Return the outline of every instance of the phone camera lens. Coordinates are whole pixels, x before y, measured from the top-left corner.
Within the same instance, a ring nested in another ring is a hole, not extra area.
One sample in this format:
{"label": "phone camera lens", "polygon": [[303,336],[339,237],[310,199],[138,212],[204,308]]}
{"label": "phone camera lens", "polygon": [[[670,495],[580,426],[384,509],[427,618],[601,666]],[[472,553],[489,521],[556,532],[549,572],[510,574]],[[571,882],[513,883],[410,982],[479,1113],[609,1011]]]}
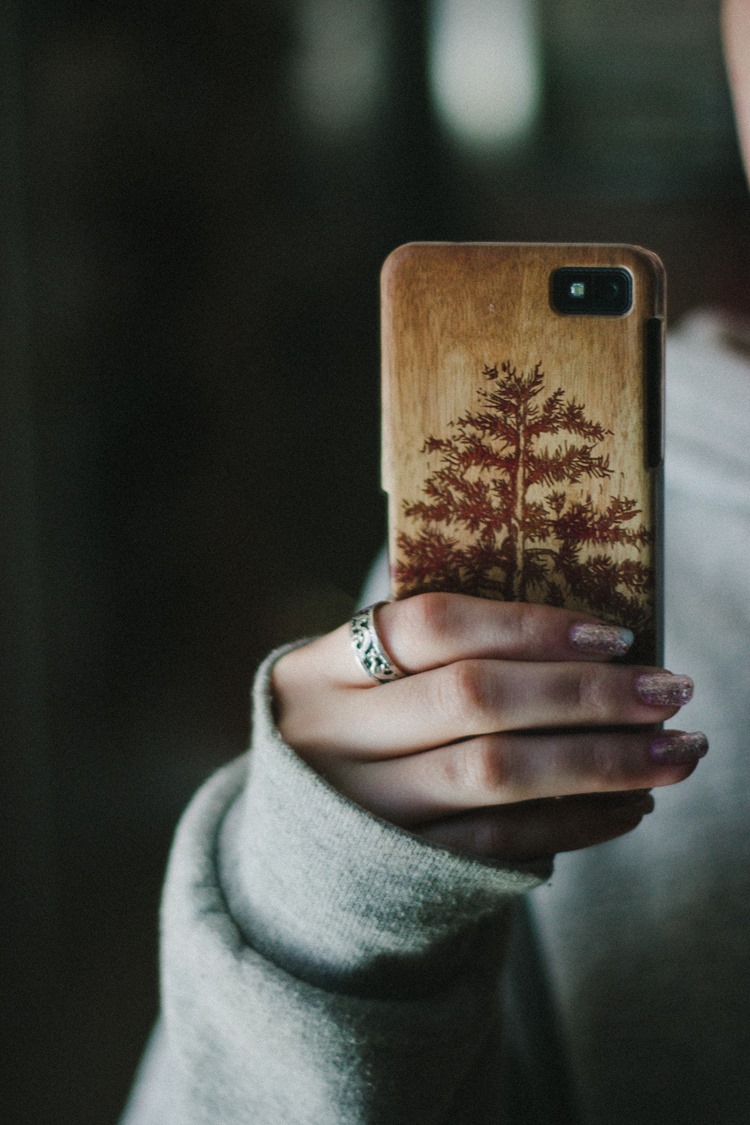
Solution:
{"label": "phone camera lens", "polygon": [[601,267],[563,267],[552,272],[550,290],[551,305],[562,315],[622,316],[632,308],[632,275],[622,267]]}

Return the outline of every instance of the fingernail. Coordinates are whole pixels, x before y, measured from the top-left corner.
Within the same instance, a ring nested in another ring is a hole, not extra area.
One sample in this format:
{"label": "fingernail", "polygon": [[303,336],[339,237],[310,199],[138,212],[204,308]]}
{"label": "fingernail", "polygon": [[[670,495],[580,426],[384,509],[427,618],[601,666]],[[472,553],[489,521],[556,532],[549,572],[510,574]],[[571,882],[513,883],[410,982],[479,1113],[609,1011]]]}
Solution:
{"label": "fingernail", "polygon": [[682,706],[691,700],[694,686],[691,677],[684,675],[675,675],[665,672],[645,673],[637,677],[635,681],[635,691],[641,701],[649,705],[670,706]]}
{"label": "fingernail", "polygon": [[581,622],[571,626],[568,636],[570,644],[580,652],[596,655],[613,656],[625,655],[632,645],[634,640],[634,634],[630,629],[606,624]]}
{"label": "fingernail", "polygon": [[674,765],[689,764],[705,756],[708,750],[708,740],[701,731],[692,733],[670,734],[663,735],[651,742],[649,750],[651,756],[658,764]]}

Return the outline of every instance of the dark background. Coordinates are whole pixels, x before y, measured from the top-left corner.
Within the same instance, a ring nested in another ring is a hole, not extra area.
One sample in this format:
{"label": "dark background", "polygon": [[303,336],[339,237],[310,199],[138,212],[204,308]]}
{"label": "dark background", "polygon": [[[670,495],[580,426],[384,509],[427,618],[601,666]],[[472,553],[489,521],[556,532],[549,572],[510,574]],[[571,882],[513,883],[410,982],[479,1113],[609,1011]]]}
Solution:
{"label": "dark background", "polygon": [[378,271],[388,250],[411,238],[634,241],[653,247],[666,259],[674,316],[702,303],[744,304],[750,227],[721,62],[714,0],[538,0],[533,5],[542,95],[533,125],[513,143],[478,146],[440,122],[427,65],[445,4],[388,0],[189,0],[112,6],[91,0],[3,0],[0,9],[0,421],[3,792],[4,1121],[97,1123],[116,1120],[157,1005],[157,908],[164,861],[176,819],[200,780],[247,745],[247,695],[257,661],[276,643],[330,628],[350,615],[363,576],[384,535],[384,507],[378,484]]}

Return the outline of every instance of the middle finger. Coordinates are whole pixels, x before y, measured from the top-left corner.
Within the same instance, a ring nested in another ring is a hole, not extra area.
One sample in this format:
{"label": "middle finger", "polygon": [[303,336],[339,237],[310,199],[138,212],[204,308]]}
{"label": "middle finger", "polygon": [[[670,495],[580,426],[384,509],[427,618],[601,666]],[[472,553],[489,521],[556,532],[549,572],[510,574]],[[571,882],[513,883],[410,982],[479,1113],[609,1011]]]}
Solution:
{"label": "middle finger", "polygon": [[382,760],[364,765],[341,760],[333,768],[335,784],[353,798],[385,818],[406,827],[476,809],[585,794],[644,790],[674,784],[689,777],[709,747],[703,733],[620,730],[488,735],[397,759]]}
{"label": "middle finger", "polygon": [[656,724],[670,718],[692,697],[692,680],[653,668],[580,662],[542,663],[472,659],[424,672],[369,691],[353,692],[342,689],[334,722],[327,710],[318,724],[311,713],[297,748],[303,752],[306,747],[365,758],[384,758],[422,751],[477,735],[544,728],[636,725]]}

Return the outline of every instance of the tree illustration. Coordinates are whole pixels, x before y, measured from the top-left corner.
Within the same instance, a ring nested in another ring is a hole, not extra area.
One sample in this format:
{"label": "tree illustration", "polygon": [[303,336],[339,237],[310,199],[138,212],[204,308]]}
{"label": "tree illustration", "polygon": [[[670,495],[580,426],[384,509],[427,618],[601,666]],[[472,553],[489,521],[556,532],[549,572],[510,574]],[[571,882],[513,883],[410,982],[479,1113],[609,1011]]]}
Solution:
{"label": "tree illustration", "polygon": [[[437,464],[424,482],[422,499],[404,504],[404,515],[418,526],[414,534],[400,533],[394,571],[403,593],[431,590],[451,590],[505,599],[584,606],[643,634],[650,625],[651,569],[639,559],[639,548],[650,542],[650,532],[636,519],[640,513],[634,500],[614,495],[599,509],[586,489],[588,482],[613,476],[608,457],[598,450],[611,431],[587,417],[583,406],[565,395],[562,387],[547,393],[541,362],[528,372],[519,371],[507,361],[498,366],[483,366],[486,385],[478,389],[479,407],[451,423],[449,437],[428,437],[423,451],[437,456]],[[618,559],[609,552],[619,544]]]}

